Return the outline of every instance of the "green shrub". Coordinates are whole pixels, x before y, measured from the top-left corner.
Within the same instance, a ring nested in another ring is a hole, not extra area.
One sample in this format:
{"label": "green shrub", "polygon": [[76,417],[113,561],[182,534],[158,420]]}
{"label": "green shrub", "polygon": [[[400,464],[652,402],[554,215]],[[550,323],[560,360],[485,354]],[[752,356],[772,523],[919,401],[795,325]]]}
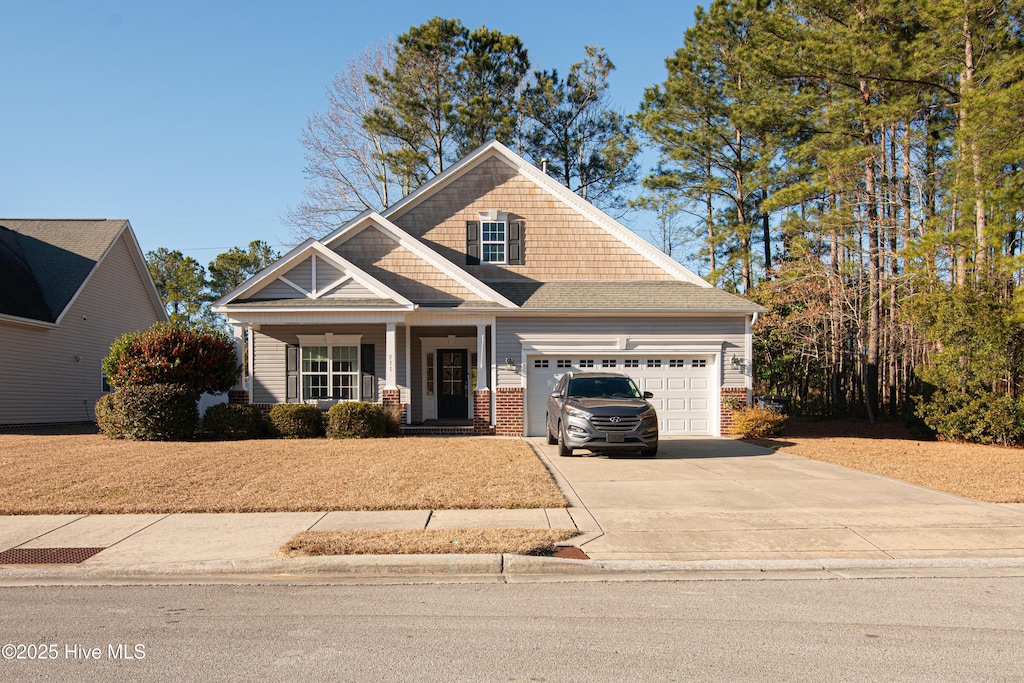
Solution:
{"label": "green shrub", "polygon": [[97,401],[94,408],[94,412],[97,426],[100,432],[111,439],[122,439],[126,437],[114,400],[114,393],[108,393],[101,396]]}
{"label": "green shrub", "polygon": [[401,434],[402,414],[402,407],[394,404],[381,406],[381,409],[385,416],[386,422],[386,431],[388,436],[397,436]]}
{"label": "green shrub", "polygon": [[196,324],[157,323],[147,330],[126,334],[115,340],[102,364],[103,370],[111,384],[118,388],[137,385],[172,384],[184,385],[195,391],[196,395],[206,392],[221,393],[229,390],[237,380],[240,370],[235,353],[234,340],[227,332]]}
{"label": "green shrub", "polygon": [[734,432],[743,438],[765,438],[778,436],[788,417],[781,412],[753,406],[734,411]]}
{"label": "green shrub", "polygon": [[269,428],[273,435],[286,438],[316,438],[324,435],[323,415],[320,409],[314,405],[294,403],[276,405],[271,408],[268,419]]}
{"label": "green shrub", "polygon": [[196,392],[191,387],[173,384],[156,384],[158,385],[125,386],[115,391],[112,400],[112,420],[121,430],[125,438],[146,441],[180,441],[192,438],[199,421]]}
{"label": "green shrub", "polygon": [[382,406],[366,402],[341,402],[332,406],[327,413],[327,436],[331,438],[380,438],[387,435],[389,419]]}
{"label": "green shrub", "polygon": [[950,391],[936,390],[926,398],[919,396],[917,413],[928,427],[934,430],[937,435],[945,440],[985,444],[1011,445],[1024,443],[1024,405],[1010,396],[978,391]]}
{"label": "green shrub", "polygon": [[231,440],[262,438],[265,432],[264,420],[260,409],[255,405],[222,403],[213,405],[207,408],[203,417],[203,432],[213,438]]}

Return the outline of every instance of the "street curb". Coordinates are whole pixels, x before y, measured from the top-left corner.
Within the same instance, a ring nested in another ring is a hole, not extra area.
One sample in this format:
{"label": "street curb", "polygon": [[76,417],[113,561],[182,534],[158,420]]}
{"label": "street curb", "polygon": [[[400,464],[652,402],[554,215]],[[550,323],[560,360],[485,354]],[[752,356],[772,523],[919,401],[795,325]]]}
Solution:
{"label": "street curb", "polygon": [[571,560],[547,557],[491,554],[468,555],[415,555],[341,556],[302,558],[273,558],[120,566],[71,566],[49,567],[10,566],[0,569],[0,584],[83,582],[182,581],[190,578],[223,579],[325,580],[331,577],[342,579],[427,579],[489,577],[508,580],[623,581],[782,579],[830,578],[835,579],[961,576],[966,573],[974,575],[1024,576],[1024,558],[959,558],[880,560],[827,559],[813,560],[719,560],[678,562],[621,560],[615,561]]}

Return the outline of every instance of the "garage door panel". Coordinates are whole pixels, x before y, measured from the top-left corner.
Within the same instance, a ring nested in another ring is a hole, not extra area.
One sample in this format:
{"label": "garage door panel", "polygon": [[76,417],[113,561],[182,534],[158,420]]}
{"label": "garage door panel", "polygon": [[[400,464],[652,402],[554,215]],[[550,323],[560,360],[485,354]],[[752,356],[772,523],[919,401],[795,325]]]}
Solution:
{"label": "garage door panel", "polygon": [[714,433],[715,406],[718,398],[710,395],[711,379],[715,366],[708,358],[683,354],[663,355],[644,355],[640,358],[617,358],[616,367],[601,368],[593,359],[612,359],[615,353],[610,351],[604,357],[600,351],[584,356],[551,355],[547,356],[530,356],[527,363],[528,373],[527,419],[529,434],[538,436],[543,435],[545,410],[548,396],[560,377],[571,368],[572,372],[603,371],[616,371],[630,376],[641,390],[651,392],[654,396],[649,400],[658,413],[660,430],[666,435],[706,435]]}

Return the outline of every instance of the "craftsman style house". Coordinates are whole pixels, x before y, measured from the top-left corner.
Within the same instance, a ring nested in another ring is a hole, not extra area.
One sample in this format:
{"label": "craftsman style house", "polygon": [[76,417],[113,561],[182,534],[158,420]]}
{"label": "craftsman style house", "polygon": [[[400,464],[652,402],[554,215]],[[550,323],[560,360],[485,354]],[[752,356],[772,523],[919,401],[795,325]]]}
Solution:
{"label": "craftsman style house", "polygon": [[490,141],[382,213],[366,212],[318,241],[308,240],[213,305],[249,343],[248,400],[255,404],[307,401],[326,407],[337,401],[358,400],[403,405],[409,431],[511,435],[543,435],[547,397],[560,375],[576,368],[624,372],[653,395],[664,435],[719,435],[723,429],[722,398],[729,394],[747,398],[751,385],[751,325],[761,307],[715,288],[497,142]]}
{"label": "craftsman style house", "polygon": [[125,220],[50,220],[0,219],[0,426],[90,422],[94,419],[93,406],[107,388],[102,376],[101,361],[108,354],[111,343],[122,334],[148,328],[167,317],[130,224]]}

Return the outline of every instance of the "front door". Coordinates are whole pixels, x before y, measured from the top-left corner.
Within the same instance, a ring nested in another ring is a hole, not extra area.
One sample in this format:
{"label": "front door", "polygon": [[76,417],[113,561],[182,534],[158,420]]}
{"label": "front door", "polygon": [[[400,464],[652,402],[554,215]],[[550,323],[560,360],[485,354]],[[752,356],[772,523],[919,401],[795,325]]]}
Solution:
{"label": "front door", "polygon": [[438,404],[437,408],[438,419],[468,419],[468,390],[467,351],[463,349],[438,349],[437,384],[439,388]]}

